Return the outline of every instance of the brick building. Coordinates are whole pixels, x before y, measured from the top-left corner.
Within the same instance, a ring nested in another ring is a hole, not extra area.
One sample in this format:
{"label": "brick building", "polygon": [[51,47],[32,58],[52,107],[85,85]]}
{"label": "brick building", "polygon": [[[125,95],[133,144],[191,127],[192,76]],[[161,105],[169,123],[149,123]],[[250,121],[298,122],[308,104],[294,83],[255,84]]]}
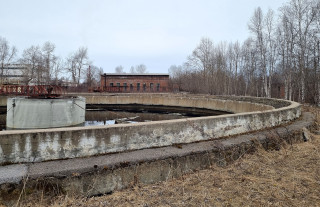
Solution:
{"label": "brick building", "polygon": [[27,77],[26,75],[31,66],[26,64],[6,64],[1,67],[0,70],[0,85],[5,84],[21,84]]}
{"label": "brick building", "polygon": [[155,74],[151,73],[141,74],[129,74],[123,73],[125,74],[113,73],[104,73],[101,77],[101,87],[102,91],[109,92],[122,92],[126,93],[133,92],[137,93],[142,92],[169,92],[169,74]]}

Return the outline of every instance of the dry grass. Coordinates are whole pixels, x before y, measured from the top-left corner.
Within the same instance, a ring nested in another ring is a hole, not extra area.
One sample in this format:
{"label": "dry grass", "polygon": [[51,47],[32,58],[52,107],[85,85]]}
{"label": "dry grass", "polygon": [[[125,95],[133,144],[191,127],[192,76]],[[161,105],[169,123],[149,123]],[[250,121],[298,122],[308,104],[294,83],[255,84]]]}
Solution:
{"label": "dry grass", "polygon": [[[320,206],[320,136],[312,135],[313,139],[308,142],[299,144],[283,146],[281,150],[277,151],[267,151],[260,149],[254,155],[246,155],[225,168],[214,166],[208,169],[189,174],[177,179],[150,185],[137,185],[132,188],[99,197],[87,198],[71,198],[67,196],[56,197],[52,200],[46,199],[38,200],[37,202],[24,200],[19,204],[23,206],[47,206],[49,201],[51,206],[300,206]],[[318,117],[318,123],[320,123],[320,110],[308,107],[306,110],[315,112]]]}

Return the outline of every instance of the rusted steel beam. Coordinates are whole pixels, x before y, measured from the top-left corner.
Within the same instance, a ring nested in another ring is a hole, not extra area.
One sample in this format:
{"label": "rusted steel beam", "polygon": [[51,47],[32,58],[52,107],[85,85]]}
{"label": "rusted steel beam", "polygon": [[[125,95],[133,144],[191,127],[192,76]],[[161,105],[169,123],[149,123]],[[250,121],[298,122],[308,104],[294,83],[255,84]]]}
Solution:
{"label": "rusted steel beam", "polygon": [[65,93],[62,87],[54,85],[30,85],[32,86],[26,85],[0,85],[0,94],[7,95],[25,96],[36,97],[51,98],[58,97],[65,94]]}

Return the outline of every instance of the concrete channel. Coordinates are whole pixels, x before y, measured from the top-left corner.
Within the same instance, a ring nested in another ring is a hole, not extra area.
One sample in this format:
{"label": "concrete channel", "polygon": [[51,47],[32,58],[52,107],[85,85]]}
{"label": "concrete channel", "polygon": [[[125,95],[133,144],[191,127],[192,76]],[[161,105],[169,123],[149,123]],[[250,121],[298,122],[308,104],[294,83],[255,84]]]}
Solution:
{"label": "concrete channel", "polygon": [[[294,102],[272,99],[245,97],[221,97],[198,95],[168,94],[81,94],[86,100],[88,105],[111,104],[132,104],[195,107],[235,113],[225,115],[131,124],[122,124],[110,126],[100,126],[12,131],[0,132],[0,159],[3,166],[0,169],[0,192],[2,200],[12,192],[12,188],[17,189],[21,188],[27,177],[26,187],[31,189],[37,186],[37,182],[44,182],[50,185],[56,186],[65,193],[74,193],[89,196],[107,193],[128,187],[138,182],[145,183],[152,183],[177,177],[192,171],[206,168],[215,163],[224,165],[238,158],[241,154],[254,151],[258,142],[267,149],[279,147],[280,140],[294,143],[305,140],[303,129],[313,129],[314,117],[309,113],[305,113],[301,116],[301,105]],[[0,99],[0,103],[6,102]]]}

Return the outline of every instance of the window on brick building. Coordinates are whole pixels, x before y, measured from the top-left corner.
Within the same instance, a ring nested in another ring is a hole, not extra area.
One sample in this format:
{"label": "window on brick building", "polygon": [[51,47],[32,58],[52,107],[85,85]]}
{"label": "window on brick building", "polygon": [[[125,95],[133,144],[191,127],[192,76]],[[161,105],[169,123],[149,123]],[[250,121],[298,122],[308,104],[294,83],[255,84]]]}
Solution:
{"label": "window on brick building", "polygon": [[150,90],[153,91],[153,83],[150,83]]}
{"label": "window on brick building", "polygon": [[113,83],[110,83],[110,86],[113,87]]}
{"label": "window on brick building", "polygon": [[140,83],[137,83],[137,91],[140,91]]}
{"label": "window on brick building", "polygon": [[130,91],[133,91],[133,84],[130,84]]}
{"label": "window on brick building", "polygon": [[143,83],[143,91],[146,91],[146,83]]}
{"label": "window on brick building", "polygon": [[160,83],[157,83],[157,89],[155,90],[160,91]]}
{"label": "window on brick building", "polygon": [[123,83],[124,89],[124,91],[127,91],[127,83]]}

